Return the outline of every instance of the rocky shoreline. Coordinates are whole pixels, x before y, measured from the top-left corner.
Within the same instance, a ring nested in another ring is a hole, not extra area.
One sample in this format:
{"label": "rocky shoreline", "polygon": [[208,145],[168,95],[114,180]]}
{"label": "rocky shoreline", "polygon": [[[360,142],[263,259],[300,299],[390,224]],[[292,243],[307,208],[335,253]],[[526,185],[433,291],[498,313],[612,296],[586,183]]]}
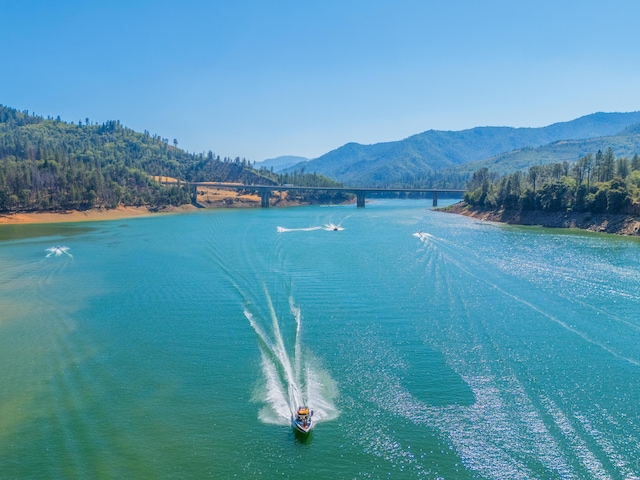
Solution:
{"label": "rocky shoreline", "polygon": [[550,228],[573,228],[596,232],[630,236],[640,236],[640,221],[633,216],[621,214],[598,214],[586,212],[550,212],[528,211],[492,210],[482,210],[474,209],[464,202],[459,203],[438,210],[445,212],[464,215],[482,220],[518,225],[538,226]]}

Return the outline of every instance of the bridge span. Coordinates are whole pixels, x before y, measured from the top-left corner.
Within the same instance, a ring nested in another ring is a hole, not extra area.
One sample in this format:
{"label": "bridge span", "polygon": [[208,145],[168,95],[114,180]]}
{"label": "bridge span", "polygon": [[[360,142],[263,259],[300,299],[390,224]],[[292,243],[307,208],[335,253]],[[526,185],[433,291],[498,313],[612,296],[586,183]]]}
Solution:
{"label": "bridge span", "polygon": [[307,187],[291,185],[254,185],[234,184],[219,182],[191,182],[187,184],[190,186],[193,202],[197,201],[197,189],[199,186],[204,187],[222,189],[229,189],[238,191],[247,190],[258,192],[261,198],[261,208],[268,208],[271,192],[276,191],[330,191],[350,193],[356,195],[356,204],[358,208],[365,208],[365,196],[369,193],[395,193],[418,194],[432,194],[432,203],[434,207],[438,205],[438,193],[464,194],[467,190],[455,189],[428,189],[386,188],[364,187]]}

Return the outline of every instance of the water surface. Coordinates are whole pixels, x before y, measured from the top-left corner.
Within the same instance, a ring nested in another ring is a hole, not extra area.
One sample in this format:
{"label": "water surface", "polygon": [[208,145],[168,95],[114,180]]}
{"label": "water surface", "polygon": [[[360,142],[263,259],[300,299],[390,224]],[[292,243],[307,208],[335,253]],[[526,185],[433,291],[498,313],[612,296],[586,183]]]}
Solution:
{"label": "water surface", "polygon": [[[201,211],[190,214],[68,225],[2,226],[0,239],[0,478],[274,478],[361,478],[640,478],[640,400],[640,243],[631,239],[577,232],[503,226],[428,210],[424,201],[377,200],[358,210],[355,206]],[[315,413],[316,426],[310,439],[296,437],[289,424],[290,410],[306,402]],[[59,255],[46,249],[69,247]]]}

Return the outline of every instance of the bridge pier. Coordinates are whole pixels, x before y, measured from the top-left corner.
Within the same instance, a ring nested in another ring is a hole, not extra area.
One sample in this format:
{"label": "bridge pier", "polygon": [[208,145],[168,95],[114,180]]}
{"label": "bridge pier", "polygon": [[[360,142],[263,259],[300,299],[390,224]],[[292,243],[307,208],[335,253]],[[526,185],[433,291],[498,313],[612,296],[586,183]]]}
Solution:
{"label": "bridge pier", "polygon": [[193,184],[190,185],[191,195],[191,199],[193,204],[196,204],[197,202],[197,185]]}
{"label": "bridge pier", "polygon": [[264,208],[268,208],[269,206],[270,191],[265,189],[264,189],[260,191],[261,201],[261,207]]}
{"label": "bridge pier", "polygon": [[432,195],[434,196],[432,198],[433,200],[432,206],[434,207],[437,207],[438,205],[438,198],[437,193],[435,190]]}
{"label": "bridge pier", "polygon": [[365,192],[363,191],[361,192],[356,192],[357,206],[359,208],[364,208],[365,206]]}

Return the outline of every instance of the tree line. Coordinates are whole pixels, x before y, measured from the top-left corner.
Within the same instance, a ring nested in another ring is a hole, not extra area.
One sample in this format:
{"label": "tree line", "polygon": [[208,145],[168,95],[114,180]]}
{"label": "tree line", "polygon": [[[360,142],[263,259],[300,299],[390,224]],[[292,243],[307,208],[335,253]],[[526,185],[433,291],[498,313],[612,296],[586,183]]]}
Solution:
{"label": "tree line", "polygon": [[[291,172],[286,172],[275,175],[275,179],[278,185],[292,185],[304,187],[314,187],[318,188],[325,187],[342,187],[342,184],[323,175],[317,174],[316,172],[310,173],[305,172],[305,167]],[[351,200],[355,195],[339,191],[318,190],[316,191],[290,191],[288,195],[290,199],[305,203],[314,203],[331,204],[342,203]]]}
{"label": "tree line", "polygon": [[637,153],[630,159],[624,157],[616,158],[610,146],[604,153],[600,150],[594,154],[589,153],[573,163],[566,162],[532,166],[526,171],[519,171],[503,176],[492,174],[486,167],[476,171],[468,183],[464,199],[471,206],[484,209],[535,210],[552,212],[573,211],[582,212],[640,214],[640,158]]}
{"label": "tree line", "polygon": [[[46,118],[0,105],[0,212],[102,208],[114,208],[120,205],[145,205],[155,207],[190,203],[189,191],[179,185],[165,185],[154,180],[153,176],[167,176],[183,181],[214,181],[274,185],[288,180],[271,172],[254,169],[252,163],[245,159],[216,156],[213,152],[191,153],[177,148],[177,139],[170,145],[169,140],[148,132],[139,133],[125,127],[118,121],[108,121],[102,124],[93,123],[86,119],[77,123],[64,122],[58,118]],[[299,182],[322,182],[320,176],[299,173],[295,179]]]}

